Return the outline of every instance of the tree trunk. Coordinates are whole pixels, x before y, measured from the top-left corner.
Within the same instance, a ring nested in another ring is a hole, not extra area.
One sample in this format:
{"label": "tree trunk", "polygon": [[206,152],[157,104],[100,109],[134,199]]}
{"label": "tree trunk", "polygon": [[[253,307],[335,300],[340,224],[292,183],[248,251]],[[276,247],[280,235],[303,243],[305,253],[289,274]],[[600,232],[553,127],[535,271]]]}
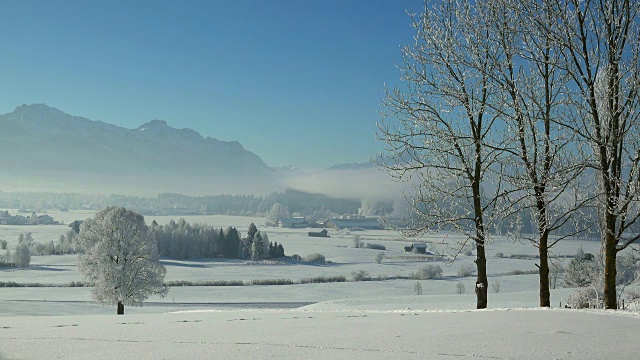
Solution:
{"label": "tree trunk", "polygon": [[124,315],[124,304],[122,302],[118,302],[117,305],[117,315]]}
{"label": "tree trunk", "polygon": [[540,307],[550,307],[550,295],[549,274],[548,251],[548,235],[546,232],[541,235],[539,247],[540,264],[539,265],[539,293]]}
{"label": "tree trunk", "polygon": [[487,308],[488,300],[487,292],[488,288],[488,284],[486,262],[485,250],[484,241],[481,242],[483,243],[477,242],[476,250],[477,254],[475,262],[477,269],[477,279],[475,288],[475,292],[477,297],[477,309],[483,309]]}
{"label": "tree trunk", "polygon": [[605,246],[604,287],[604,305],[606,309],[617,309],[616,274],[617,276],[616,263],[616,255],[617,257],[616,240],[614,234],[607,229],[604,236]]}

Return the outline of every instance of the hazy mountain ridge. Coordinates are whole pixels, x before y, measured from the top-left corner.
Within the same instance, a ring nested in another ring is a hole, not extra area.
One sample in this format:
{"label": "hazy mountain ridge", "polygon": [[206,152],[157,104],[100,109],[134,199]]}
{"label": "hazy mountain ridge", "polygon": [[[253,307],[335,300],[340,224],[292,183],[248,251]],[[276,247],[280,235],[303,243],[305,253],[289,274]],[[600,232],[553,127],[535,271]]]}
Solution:
{"label": "hazy mountain ridge", "polygon": [[[256,189],[267,188],[271,191],[277,187],[272,171],[259,156],[248,151],[237,141],[229,142],[203,136],[191,129],[178,129],[170,127],[165,121],[155,120],[146,123],[135,129],[128,129],[106,123],[68,114],[44,104],[18,106],[13,112],[0,116],[0,153],[5,154],[4,168],[14,177],[24,174],[28,176],[43,175],[41,181],[64,182],[74,186],[74,178],[102,179],[116,186],[118,182],[128,182],[134,186],[160,185],[166,181],[168,185],[174,184],[176,188],[172,189],[167,186],[157,186],[156,192],[180,190],[176,181],[184,182],[186,186],[200,185],[214,187],[209,191],[202,189],[206,193],[223,192],[237,192],[253,193]],[[235,184],[237,189],[221,189],[221,184]],[[38,189],[44,187],[28,184]]]}

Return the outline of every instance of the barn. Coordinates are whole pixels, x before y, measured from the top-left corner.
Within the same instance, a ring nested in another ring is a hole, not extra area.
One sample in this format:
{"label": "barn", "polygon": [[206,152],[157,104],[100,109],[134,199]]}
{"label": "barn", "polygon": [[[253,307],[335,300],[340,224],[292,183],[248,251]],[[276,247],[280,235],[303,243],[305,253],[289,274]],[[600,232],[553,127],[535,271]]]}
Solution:
{"label": "barn", "polygon": [[291,218],[287,218],[279,219],[277,223],[277,227],[282,228],[304,228],[309,227],[309,224],[304,217],[295,217]]}

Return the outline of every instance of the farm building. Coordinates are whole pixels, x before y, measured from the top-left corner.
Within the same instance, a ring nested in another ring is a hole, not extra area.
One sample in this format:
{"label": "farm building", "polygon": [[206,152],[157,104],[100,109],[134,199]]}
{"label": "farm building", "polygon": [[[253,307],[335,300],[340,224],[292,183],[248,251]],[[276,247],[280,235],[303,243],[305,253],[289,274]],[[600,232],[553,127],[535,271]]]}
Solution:
{"label": "farm building", "polygon": [[377,218],[363,218],[341,219],[336,218],[328,220],[324,225],[327,227],[338,229],[349,229],[376,230],[383,229],[383,227]]}
{"label": "farm building", "polygon": [[279,219],[277,223],[277,227],[282,228],[305,228],[310,226],[304,217],[295,217],[293,218],[287,218]]}
{"label": "farm building", "polygon": [[331,237],[328,235],[328,231],[325,229],[321,230],[323,231],[317,232],[308,232],[308,236],[313,237]]}
{"label": "farm building", "polygon": [[424,243],[414,243],[409,246],[405,246],[404,248],[405,252],[413,252],[422,254],[426,254],[427,252],[427,245]]}

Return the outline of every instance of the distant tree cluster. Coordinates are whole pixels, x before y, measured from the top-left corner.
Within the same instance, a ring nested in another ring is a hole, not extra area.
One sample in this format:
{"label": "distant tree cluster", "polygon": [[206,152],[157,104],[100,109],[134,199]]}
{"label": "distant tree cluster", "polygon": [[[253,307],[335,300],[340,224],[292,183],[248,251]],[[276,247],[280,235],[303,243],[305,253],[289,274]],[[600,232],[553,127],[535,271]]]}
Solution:
{"label": "distant tree cluster", "polygon": [[247,237],[243,238],[240,246],[242,250],[243,257],[241,258],[250,259],[255,261],[275,258],[285,257],[283,244],[273,243],[270,242],[267,234],[258,230],[254,223],[251,223],[248,230]]}
{"label": "distant tree cluster", "polygon": [[111,206],[123,206],[134,209],[143,214],[192,215],[200,214],[217,215],[268,216],[270,211],[275,204],[280,204],[293,214],[304,216],[310,220],[325,219],[338,215],[347,214],[357,214],[360,206],[360,201],[351,199],[340,199],[288,189],[284,192],[275,192],[267,196],[238,195],[189,196],[170,193],[159,194],[155,197],[143,197],[119,195],[95,195],[62,193],[18,193],[0,192],[0,208],[32,209],[41,212],[48,209],[57,209],[61,210],[90,208],[99,209]]}
{"label": "distant tree cluster", "polygon": [[[39,243],[35,242],[30,232],[20,233],[18,239],[18,243],[13,252],[8,251],[1,262],[10,266],[23,267],[30,266],[31,256],[46,255],[52,255],[73,254],[81,252],[81,248],[74,241],[76,233],[70,230],[67,235],[61,235],[58,242]],[[0,246],[3,250],[7,250],[7,241],[0,241]]]}
{"label": "distant tree cluster", "polygon": [[204,224],[190,224],[181,218],[178,222],[172,221],[166,225],[159,225],[153,222],[150,229],[151,236],[157,243],[160,256],[178,259],[217,258],[231,258],[259,260],[284,257],[284,249],[281,244],[269,242],[267,234],[259,231],[252,222],[246,237],[242,238],[236,228],[230,227],[223,229]]}
{"label": "distant tree cluster", "polygon": [[75,242],[75,238],[78,234],[72,230],[69,230],[66,235],[60,235],[58,242],[50,241],[48,243],[44,243],[32,242],[31,249],[32,255],[55,255],[76,254],[82,252],[82,248]]}
{"label": "distant tree cluster", "polygon": [[28,267],[30,263],[31,259],[31,251],[30,249],[33,244],[33,240],[30,233],[24,234],[20,233],[18,243],[12,257],[12,261],[15,266],[20,267]]}

